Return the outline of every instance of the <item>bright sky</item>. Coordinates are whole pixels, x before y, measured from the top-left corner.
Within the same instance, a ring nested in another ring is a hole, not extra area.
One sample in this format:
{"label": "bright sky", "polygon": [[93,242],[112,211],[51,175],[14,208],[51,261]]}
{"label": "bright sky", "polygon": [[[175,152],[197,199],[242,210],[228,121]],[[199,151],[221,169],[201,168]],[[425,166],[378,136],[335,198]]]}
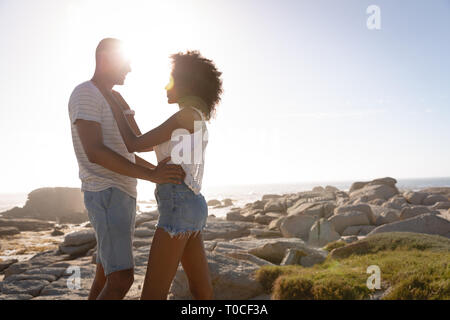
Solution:
{"label": "bright sky", "polygon": [[[317,0],[303,1],[221,0],[165,1],[0,0],[0,115],[1,157],[0,192],[26,192],[42,186],[79,186],[77,163],[73,152],[67,106],[70,93],[77,84],[90,79],[94,70],[94,52],[98,41],[105,37],[118,37],[129,44],[133,70],[123,87],[116,87],[136,111],[137,122],[144,132],[158,125],[177,110],[177,105],[167,105],[164,88],[169,78],[169,54],[194,48],[215,62],[223,74],[225,92],[216,119],[209,124],[209,143],[206,153],[204,186],[213,185],[343,180],[363,180],[386,176],[400,178],[450,176],[450,58],[450,1],[374,0]],[[381,30],[368,30],[366,8],[373,3],[381,8]],[[154,188],[149,182],[140,182],[140,190]],[[155,164],[155,156],[150,153],[143,156]]]}

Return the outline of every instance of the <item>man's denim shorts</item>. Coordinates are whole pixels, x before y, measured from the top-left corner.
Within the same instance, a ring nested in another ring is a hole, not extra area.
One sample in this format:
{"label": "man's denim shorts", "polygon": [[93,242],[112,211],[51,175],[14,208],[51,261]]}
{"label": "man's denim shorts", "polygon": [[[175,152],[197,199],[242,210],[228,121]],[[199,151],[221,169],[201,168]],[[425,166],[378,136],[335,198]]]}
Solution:
{"label": "man's denim shorts", "polygon": [[114,187],[98,192],[84,191],[84,200],[90,221],[95,231],[97,243],[97,262],[102,265],[106,275],[117,271],[130,269],[134,268],[133,248],[132,243],[134,236],[136,209],[136,199],[119,189]]}
{"label": "man's denim shorts", "polygon": [[172,237],[182,237],[200,233],[206,225],[208,213],[208,207],[205,199],[201,193],[195,194],[184,182],[181,184],[175,184],[171,183],[161,184],[157,184],[155,191],[155,197],[158,203],[159,219],[156,226],[165,230]]}

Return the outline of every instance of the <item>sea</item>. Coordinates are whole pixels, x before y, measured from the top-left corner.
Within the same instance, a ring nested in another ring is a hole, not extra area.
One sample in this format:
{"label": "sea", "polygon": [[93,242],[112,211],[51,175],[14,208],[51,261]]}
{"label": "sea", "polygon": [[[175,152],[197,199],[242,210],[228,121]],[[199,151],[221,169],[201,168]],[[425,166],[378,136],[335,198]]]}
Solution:
{"label": "sea", "polygon": [[[203,194],[207,200],[213,199],[222,200],[228,198],[232,199],[235,206],[242,206],[246,203],[258,200],[265,194],[281,194],[292,193],[310,190],[316,186],[324,186],[331,185],[343,191],[348,191],[351,185],[355,180],[347,181],[329,181],[269,184],[228,185],[218,186],[205,186],[202,191]],[[431,187],[450,187],[450,177],[435,177],[433,178],[413,178],[397,179],[397,187],[401,190],[419,190]],[[21,193],[0,193],[0,213],[15,207],[22,207],[25,203],[27,199],[27,194],[32,190]],[[156,205],[154,197],[152,192],[147,192],[138,198],[138,203],[142,210],[147,210],[154,209]],[[213,211],[220,216],[224,214],[221,209]]]}

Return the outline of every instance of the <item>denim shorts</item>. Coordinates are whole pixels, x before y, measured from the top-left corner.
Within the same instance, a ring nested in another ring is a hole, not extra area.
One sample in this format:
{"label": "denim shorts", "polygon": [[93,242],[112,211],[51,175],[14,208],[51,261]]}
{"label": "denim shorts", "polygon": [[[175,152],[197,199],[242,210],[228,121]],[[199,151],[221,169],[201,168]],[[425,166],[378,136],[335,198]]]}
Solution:
{"label": "denim shorts", "polygon": [[188,236],[194,233],[200,233],[206,225],[208,213],[208,207],[205,199],[201,193],[196,194],[184,183],[178,184],[169,183],[156,185],[155,196],[158,205],[159,217],[156,227],[164,229],[170,236],[179,238],[184,236]]}
{"label": "denim shorts", "polygon": [[106,275],[118,271],[130,269],[134,268],[133,248],[132,244],[134,235],[136,211],[136,199],[119,189],[114,187],[98,192],[84,191],[84,200],[85,204],[91,224],[94,228],[97,242],[97,263],[102,265]]}

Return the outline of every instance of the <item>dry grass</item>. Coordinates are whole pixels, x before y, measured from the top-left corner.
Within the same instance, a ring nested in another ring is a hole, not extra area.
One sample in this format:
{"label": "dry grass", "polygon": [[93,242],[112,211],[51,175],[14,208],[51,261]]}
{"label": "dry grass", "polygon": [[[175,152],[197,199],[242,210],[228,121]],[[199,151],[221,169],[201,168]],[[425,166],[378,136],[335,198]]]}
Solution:
{"label": "dry grass", "polygon": [[382,298],[387,299],[450,299],[450,240],[442,237],[408,233],[385,233],[375,235],[347,246],[336,249],[323,263],[309,268],[305,268],[301,266],[270,266],[262,267],[257,273],[257,278],[266,290],[271,293],[273,299],[368,299],[373,292],[367,288],[366,281],[369,276],[366,272],[368,265],[378,265],[381,270],[382,286],[384,290],[390,287],[389,292]]}

